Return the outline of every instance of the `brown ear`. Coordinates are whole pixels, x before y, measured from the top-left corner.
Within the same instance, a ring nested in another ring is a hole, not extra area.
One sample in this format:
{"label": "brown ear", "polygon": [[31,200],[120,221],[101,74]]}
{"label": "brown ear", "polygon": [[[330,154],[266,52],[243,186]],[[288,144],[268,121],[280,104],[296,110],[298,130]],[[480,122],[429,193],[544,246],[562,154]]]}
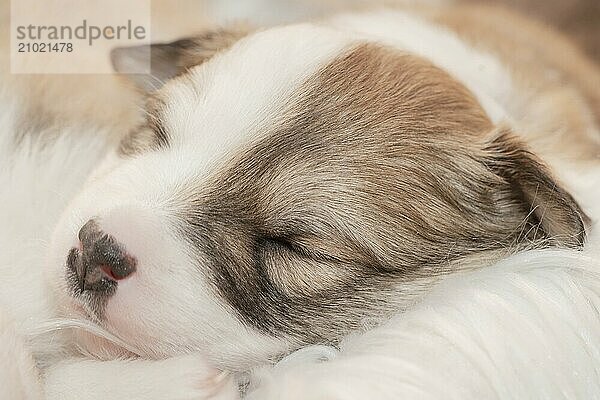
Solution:
{"label": "brown ear", "polygon": [[546,240],[549,244],[567,247],[578,247],[583,245],[586,236],[585,229],[585,224],[589,224],[589,219],[571,195],[557,183],[546,166],[542,163],[540,159],[528,150],[525,145],[508,130],[500,130],[487,145],[485,149],[488,155],[487,165],[493,172],[504,180],[508,191],[502,195],[509,197],[510,201],[522,207],[527,216],[525,223],[528,227],[528,235],[522,239]]}
{"label": "brown ear", "polygon": [[[129,79],[142,91],[148,93],[158,89],[168,80],[181,74],[191,67],[201,64],[209,59],[217,53],[228,48],[250,32],[250,28],[243,26],[219,29],[204,32],[194,36],[167,43],[116,48],[112,50],[110,55],[113,68],[117,73],[128,74]],[[150,74],[137,74],[136,71],[147,70],[148,63],[150,63]]]}

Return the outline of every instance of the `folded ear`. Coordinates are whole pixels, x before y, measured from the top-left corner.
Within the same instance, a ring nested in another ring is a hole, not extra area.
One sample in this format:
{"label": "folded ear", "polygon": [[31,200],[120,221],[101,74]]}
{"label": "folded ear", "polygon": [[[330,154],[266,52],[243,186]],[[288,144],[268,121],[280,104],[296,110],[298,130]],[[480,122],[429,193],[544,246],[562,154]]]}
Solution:
{"label": "folded ear", "polygon": [[501,130],[488,143],[485,148],[488,167],[506,183],[505,190],[501,195],[512,204],[522,207],[527,216],[524,222],[522,239],[538,240],[542,239],[553,245],[568,247],[575,247],[582,246],[585,240],[585,224],[589,224],[589,219],[571,195],[557,183],[546,166],[520,141],[508,130]]}
{"label": "folded ear", "polygon": [[[158,89],[167,81],[192,67],[203,63],[219,52],[228,48],[251,31],[248,27],[237,26],[232,28],[207,31],[194,36],[167,43],[116,48],[111,51],[110,57],[115,72],[124,74],[128,74],[128,78],[142,91],[148,93]],[[140,74],[135,72],[147,70],[150,65],[150,74]]]}

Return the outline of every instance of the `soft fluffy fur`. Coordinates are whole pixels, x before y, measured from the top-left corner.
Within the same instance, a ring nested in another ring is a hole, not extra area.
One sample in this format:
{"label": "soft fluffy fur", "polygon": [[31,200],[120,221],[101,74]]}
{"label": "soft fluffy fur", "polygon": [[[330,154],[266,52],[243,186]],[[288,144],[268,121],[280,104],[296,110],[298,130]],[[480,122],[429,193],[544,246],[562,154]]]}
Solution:
{"label": "soft fluffy fur", "polygon": [[[600,281],[597,257],[570,251],[525,252],[492,268],[457,277],[438,288],[418,307],[367,333],[344,340],[341,352],[331,348],[315,347],[293,354],[274,368],[257,371],[250,392],[257,399],[300,398],[323,398],[364,399],[379,394],[381,398],[481,398],[481,392],[492,398],[593,398],[600,392],[597,384],[600,319],[594,307],[600,307]],[[13,218],[21,221],[22,232],[2,230],[3,255],[8,248],[25,250],[10,260],[20,261],[9,266],[3,263],[2,274],[39,264],[46,247],[44,240],[30,241],[47,223],[51,225],[64,204],[62,192],[80,185],[76,177],[72,184],[62,186],[62,191],[47,189],[75,171],[93,167],[98,150],[92,146],[100,143],[75,134],[45,151],[25,150],[13,159],[21,159],[22,167],[13,169],[10,181],[6,180],[8,169],[3,161],[4,206],[0,210],[3,222]],[[140,375],[119,373],[120,379],[105,386],[90,386],[98,372],[92,361],[80,365],[71,363],[50,372],[47,384],[49,394],[54,393],[60,399],[79,399],[84,393],[95,398],[118,398],[114,383],[120,386],[135,385],[136,390],[125,397],[138,399],[199,398],[191,383],[202,378],[202,367],[192,361],[164,363],[139,367]],[[14,355],[0,356],[3,398],[36,399],[35,377],[39,375],[14,340],[21,341],[21,336],[11,333],[0,342],[3,353],[10,351]],[[573,174],[573,182],[577,185],[584,204],[597,205],[600,171],[592,171],[585,175]],[[43,298],[23,302],[23,289],[17,289],[19,294],[6,297],[2,302],[10,309],[19,306],[36,306]],[[20,324],[29,346],[36,343],[38,329]],[[6,390],[31,392],[28,396],[20,396]],[[140,391],[139,382],[150,387],[152,391]],[[3,320],[3,333],[13,329]],[[38,200],[43,195],[45,208],[41,210]],[[49,345],[44,340],[38,347],[42,351]],[[76,159],[65,163],[68,153]],[[589,244],[598,243],[593,234]],[[56,154],[50,160],[42,154]],[[191,379],[180,373],[187,370]],[[126,363],[135,369],[136,362]],[[14,364],[20,357],[24,363]]]}
{"label": "soft fluffy fur", "polygon": [[329,348],[309,348],[290,356],[255,382],[257,389],[248,397],[252,399],[301,399],[312,398],[360,399],[371,398],[447,399],[596,398],[600,390],[598,382],[600,342],[598,332],[600,320],[596,311],[599,305],[600,283],[597,259],[566,252],[547,251],[526,253],[500,263],[489,269],[451,279],[436,289],[417,307],[366,334],[346,339],[339,353]]}
{"label": "soft fluffy fur", "polygon": [[[421,135],[407,146],[413,151],[422,149],[421,162],[446,151],[468,165],[474,176],[467,180],[451,167],[436,174],[450,180],[431,185],[426,175],[402,188],[423,184],[432,203],[449,182],[465,186],[458,193],[475,192],[487,184],[498,191],[491,193],[501,206],[492,223],[477,236],[518,227],[515,238],[491,235],[484,251],[460,240],[444,250],[443,273],[480,266],[499,257],[498,250],[513,252],[531,244],[576,246],[583,240],[583,213],[567,191],[557,186],[549,171],[505,128],[491,126],[505,119],[520,130],[534,123],[520,119],[506,107],[520,92],[497,61],[414,17],[391,13],[337,18],[332,25],[356,31],[349,36],[341,31],[304,25],[263,32],[167,85],[150,102],[149,122],[134,130],[121,155],[111,154],[88,180],[85,192],[69,205],[51,243],[48,274],[58,290],[47,293],[38,269],[25,266],[49,263],[39,242],[27,248],[22,244],[51,228],[88,170],[96,165],[103,149],[95,126],[74,126],[92,133],[90,137],[66,133],[53,143],[44,135],[15,147],[12,135],[5,135],[5,189],[16,203],[2,211],[6,226],[21,225],[22,231],[3,231],[8,274],[24,274],[0,302],[9,314],[33,316],[15,323],[4,317],[2,333],[13,352],[26,344],[42,364],[47,397],[68,398],[85,392],[100,398],[196,398],[216,394],[229,398],[237,397],[231,377],[206,367],[203,358],[228,369],[245,369],[304,344],[337,340],[339,335],[378,321],[389,312],[384,304],[405,308],[435,282],[434,256],[446,243],[434,240],[429,248],[417,240],[405,250],[380,238],[357,237],[345,242],[333,234],[328,242],[321,239],[329,230],[292,234],[265,222],[263,233],[268,280],[279,289],[272,293],[252,284],[252,270],[237,282],[232,271],[220,270],[215,281],[199,279],[185,269],[170,269],[156,292],[163,267],[198,265],[213,273],[219,257],[244,260],[247,238],[231,230],[236,223],[243,233],[260,226],[257,221],[287,212],[276,199],[288,190],[276,175],[252,191],[254,176],[227,175],[229,170],[256,172],[257,160],[277,160],[277,142],[255,147],[256,140],[270,138],[259,127],[270,121],[285,132],[291,126],[311,127],[324,117],[331,144],[336,142],[335,122],[322,106],[330,101],[335,112],[366,102],[349,115],[358,129],[376,126],[383,132],[411,130],[386,117],[386,103],[362,115],[382,91],[368,76],[430,83],[421,94],[440,96],[439,106],[428,111],[436,96],[422,104],[393,94],[394,106],[419,116]],[[594,373],[597,280],[594,257],[589,254],[549,251],[522,254],[493,267],[454,278],[440,286],[416,307],[371,332],[344,340],[339,358],[316,366],[310,357],[334,358],[335,352],[326,348],[308,348],[285,359],[272,371],[256,371],[248,389],[250,396],[279,398],[296,392],[302,398],[335,396],[363,398],[381,389],[381,396],[448,396],[452,388],[460,395],[559,397],[570,390],[589,397],[598,391],[583,374]],[[134,279],[119,283],[119,296],[108,301],[77,292],[64,277],[63,263],[68,249],[77,247],[76,231],[90,218],[98,218],[110,237],[125,243],[141,264]],[[307,301],[307,291],[347,288],[349,278],[336,268],[341,261],[352,271],[380,261],[381,275],[358,274],[363,291],[339,303],[332,314]],[[49,333],[72,326],[81,352],[111,361],[57,360],[77,349],[48,345]],[[36,377],[29,355],[19,350],[20,362],[4,369],[23,377],[8,389],[37,396]],[[594,107],[575,91],[574,97],[582,101],[574,112],[579,143],[597,132],[593,126]],[[491,212],[476,208],[490,200],[477,194],[482,204],[455,200],[463,206],[475,208],[468,220],[454,223],[457,230],[476,231]],[[34,178],[53,186],[59,181],[66,188],[23,197],[33,201],[44,198],[49,208],[25,207],[13,190],[44,190],[43,184],[24,184]],[[279,319],[260,314],[268,304],[252,304],[264,294],[281,293],[303,299],[269,311]],[[358,74],[343,86],[345,90],[357,83],[365,98],[336,97],[337,69]],[[421,210],[423,190],[400,201],[418,211],[401,227],[409,227],[402,237],[411,241],[410,219],[431,216],[438,208]],[[415,52],[447,70],[474,93],[474,98],[445,74],[412,55],[395,55],[382,43]],[[235,70],[251,65],[259,75],[272,68],[267,80],[211,80],[212,74],[244,77]],[[593,190],[577,191],[577,184],[593,181],[593,175],[565,180],[580,202],[596,198]],[[521,342],[528,355],[497,361],[508,345],[516,349]],[[89,316],[92,321],[46,320],[55,304],[66,318]],[[172,214],[185,222],[180,232],[170,233],[163,217]],[[271,212],[251,218],[245,216],[249,199]],[[553,362],[540,368],[539,381],[530,371],[546,350]],[[316,172],[310,162],[288,175],[304,180]],[[446,213],[433,219],[449,238],[453,233]],[[32,301],[22,301],[23,285],[41,285]],[[406,279],[385,288],[385,278],[397,274],[392,258]],[[296,274],[280,271],[270,257],[289,261]],[[200,130],[212,132],[189,153],[185,151]],[[425,258],[421,277],[409,275],[417,256]],[[240,114],[233,119],[220,110],[233,99]],[[457,128],[473,139],[458,147],[453,140]],[[356,245],[363,240],[377,249],[373,260]],[[477,58],[482,74],[456,63]],[[556,154],[553,137],[539,149],[543,155]],[[443,111],[447,101],[463,110],[455,116]],[[8,109],[4,126],[12,131],[15,112]],[[402,299],[392,295],[398,286],[413,296]],[[294,52],[301,53],[309,43],[312,57],[296,58]],[[131,355],[167,360],[117,360]],[[365,174],[368,181],[381,188],[380,176]],[[216,178],[219,197],[211,201],[211,185]],[[361,43],[364,28],[377,43]],[[304,323],[301,317],[306,310],[319,317]],[[433,47],[411,47],[419,37]],[[440,129],[448,134],[442,139],[427,136]],[[255,52],[270,47],[280,49],[274,54]],[[378,155],[374,152],[360,163],[363,167]],[[520,322],[529,325],[530,336],[523,333]],[[351,197],[347,201],[360,209],[361,203]],[[203,355],[179,356],[198,349]],[[495,87],[481,86],[491,77]],[[521,373],[505,376],[508,367]],[[567,311],[552,309],[559,301]],[[357,61],[368,74],[351,66]],[[333,211],[346,209],[342,200]],[[304,150],[315,144],[298,142]],[[298,47],[279,46],[288,40]],[[554,114],[540,120],[551,124]],[[295,91],[308,81],[308,90]],[[299,103],[273,100],[300,99]],[[398,206],[384,203],[382,210]],[[526,383],[517,379],[529,373]],[[245,96],[234,90],[247,88]],[[309,120],[306,110],[316,110]],[[453,165],[444,158],[439,165]],[[384,70],[397,62],[399,68]]]}

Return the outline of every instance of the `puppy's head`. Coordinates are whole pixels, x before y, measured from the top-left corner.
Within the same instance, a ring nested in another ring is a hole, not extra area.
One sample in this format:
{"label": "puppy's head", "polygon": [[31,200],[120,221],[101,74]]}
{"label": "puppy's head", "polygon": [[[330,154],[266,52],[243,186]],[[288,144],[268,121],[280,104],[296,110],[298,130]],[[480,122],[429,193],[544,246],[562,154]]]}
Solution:
{"label": "puppy's head", "polygon": [[[244,367],[306,343],[335,342],[340,336],[409,303],[440,276],[480,259],[529,246],[580,246],[585,236],[581,210],[568,193],[559,187],[542,164],[509,131],[494,127],[473,95],[452,77],[423,59],[321,27],[298,25],[251,34],[219,32],[154,48],[153,67],[159,80],[135,77],[141,89],[167,82],[148,97],[147,121],[125,138],[117,155],[96,173],[79,197],[75,199],[56,231],[53,246],[53,260],[66,302],[148,356],[164,356],[180,352],[201,351],[225,367]],[[136,49],[116,51],[114,65],[135,62]]]}

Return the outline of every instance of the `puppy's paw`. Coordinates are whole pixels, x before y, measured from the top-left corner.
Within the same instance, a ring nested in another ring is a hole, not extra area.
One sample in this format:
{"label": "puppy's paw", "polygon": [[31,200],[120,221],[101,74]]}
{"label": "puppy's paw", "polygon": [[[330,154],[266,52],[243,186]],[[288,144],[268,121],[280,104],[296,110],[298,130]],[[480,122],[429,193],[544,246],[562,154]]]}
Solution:
{"label": "puppy's paw", "polygon": [[158,361],[142,360],[121,360],[105,361],[83,360],[65,362],[51,368],[46,377],[46,394],[48,400],[83,400],[99,400],[103,399],[124,400],[239,400],[239,393],[233,377],[229,374],[210,367],[203,357],[196,355],[187,355]]}
{"label": "puppy's paw", "polygon": [[202,400],[206,399],[215,400],[236,400],[240,398],[237,384],[230,373],[221,371],[210,366],[202,357],[195,355],[177,357],[164,361],[169,364],[169,368],[178,371],[179,388],[177,389],[178,399]]}
{"label": "puppy's paw", "polygon": [[330,369],[324,368],[327,364],[338,356],[338,350],[332,347],[317,345],[300,349],[284,358],[274,366],[264,366],[253,371],[250,377],[250,383],[245,400],[273,400],[277,399],[296,400],[315,400],[360,399],[373,398],[377,396],[363,395],[358,395],[352,386],[357,380],[345,379],[348,375],[341,375],[334,372],[333,376],[329,373]]}

